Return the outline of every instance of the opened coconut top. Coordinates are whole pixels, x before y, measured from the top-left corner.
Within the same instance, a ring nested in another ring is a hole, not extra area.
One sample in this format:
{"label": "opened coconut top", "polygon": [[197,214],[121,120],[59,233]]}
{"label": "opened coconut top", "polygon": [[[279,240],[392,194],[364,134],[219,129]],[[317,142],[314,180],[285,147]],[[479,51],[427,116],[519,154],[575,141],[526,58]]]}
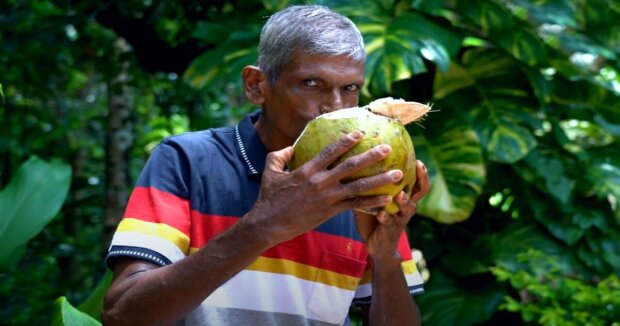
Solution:
{"label": "opened coconut top", "polygon": [[367,110],[373,113],[393,119],[399,120],[404,125],[405,125],[418,120],[425,116],[430,110],[430,106],[416,102],[406,101],[399,99],[394,99],[390,97],[386,97],[374,101],[363,107],[357,107],[334,111],[320,115],[321,118],[331,119],[355,117],[358,113],[357,110]]}
{"label": "opened coconut top", "polygon": [[430,111],[431,107],[427,105],[416,102],[409,101],[405,101],[402,99],[394,99],[390,97],[378,99],[362,107],[355,107],[338,110],[322,114],[315,118],[330,119],[351,118],[359,116],[360,111],[372,113],[396,120],[405,125],[421,119]]}
{"label": "opened coconut top", "polygon": [[401,99],[394,99],[390,97],[378,99],[370,103],[365,107],[374,113],[398,120],[404,125],[411,123],[420,119],[430,111],[430,106],[421,103],[408,101]]}

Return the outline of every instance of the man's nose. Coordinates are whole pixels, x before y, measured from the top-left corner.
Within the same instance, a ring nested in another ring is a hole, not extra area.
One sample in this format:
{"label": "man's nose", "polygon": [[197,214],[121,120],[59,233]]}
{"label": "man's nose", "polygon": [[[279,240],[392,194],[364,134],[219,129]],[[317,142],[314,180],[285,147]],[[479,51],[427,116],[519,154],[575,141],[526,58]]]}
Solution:
{"label": "man's nose", "polygon": [[338,110],[343,108],[343,103],[341,91],[338,89],[336,89],[329,92],[325,95],[323,104],[322,105],[322,110],[321,110],[323,113]]}

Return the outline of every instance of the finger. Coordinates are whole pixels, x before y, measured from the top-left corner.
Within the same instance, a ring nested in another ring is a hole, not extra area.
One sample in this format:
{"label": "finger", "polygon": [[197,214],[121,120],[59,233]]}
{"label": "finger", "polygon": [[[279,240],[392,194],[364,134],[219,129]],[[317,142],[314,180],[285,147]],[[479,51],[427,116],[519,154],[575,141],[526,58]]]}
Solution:
{"label": "finger", "polygon": [[396,201],[399,207],[399,211],[398,215],[401,216],[411,216],[415,214],[417,206],[415,202],[410,198],[408,194],[403,191],[396,197]]}
{"label": "finger", "polygon": [[331,170],[331,177],[339,180],[347,177],[372,165],[373,164],[383,160],[391,153],[391,146],[383,144],[374,147],[367,151],[349,158],[339,164]]}
{"label": "finger", "polygon": [[416,183],[411,199],[413,202],[417,202],[421,199],[427,194],[430,189],[430,180],[425,166],[419,159],[416,163]]}
{"label": "finger", "polygon": [[354,131],[341,138],[337,141],[331,144],[326,147],[312,160],[307,165],[311,172],[322,170],[328,167],[345,153],[356,145],[363,136],[362,132]]}
{"label": "finger", "polygon": [[293,153],[293,147],[289,146],[281,150],[272,152],[269,153],[266,158],[266,163],[265,170],[283,171],[287,163],[292,159]]}
{"label": "finger", "polygon": [[385,210],[381,210],[377,215],[376,219],[382,224],[386,224],[391,220],[391,216]]}
{"label": "finger", "polygon": [[397,221],[398,219],[399,224],[404,224],[408,223],[409,219],[416,213],[417,209],[417,205],[414,201],[409,199],[409,197],[406,193],[402,192],[397,198],[397,202],[399,206],[400,211],[396,215]]}
{"label": "finger", "polygon": [[[342,209],[359,210],[366,211],[373,208],[381,208],[388,204],[392,201],[392,197],[387,195],[382,195],[378,196],[360,196],[350,197],[342,201],[343,204]],[[375,215],[367,214],[369,216],[373,216]]]}
{"label": "finger", "polygon": [[355,196],[382,186],[395,183],[399,181],[403,178],[403,173],[399,170],[393,170],[369,177],[362,178],[352,181],[343,184],[343,187],[345,196]]}

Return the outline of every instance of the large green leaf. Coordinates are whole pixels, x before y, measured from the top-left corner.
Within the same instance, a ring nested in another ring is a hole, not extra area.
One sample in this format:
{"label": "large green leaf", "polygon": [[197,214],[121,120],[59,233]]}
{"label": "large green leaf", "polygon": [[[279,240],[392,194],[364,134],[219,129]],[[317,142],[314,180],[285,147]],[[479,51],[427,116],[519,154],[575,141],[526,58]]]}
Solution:
{"label": "large green leaf", "polygon": [[251,20],[241,27],[235,24],[236,30],[228,23],[203,25],[199,26],[195,33],[198,37],[204,34],[203,38],[208,39],[213,38],[210,32],[217,31],[222,32],[216,39],[221,43],[215,48],[205,52],[193,61],[189,68],[185,72],[183,78],[193,87],[197,89],[207,88],[213,85],[220,85],[224,82],[233,80],[237,80],[240,72],[244,66],[255,63],[257,55],[257,46],[259,37],[260,29],[259,25],[253,25]]}
{"label": "large green leaf", "polygon": [[456,1],[458,13],[469,19],[470,22],[481,29],[484,33],[489,34],[498,31],[506,31],[514,28],[516,19],[507,8],[495,1],[475,0],[462,0],[460,1]]}
{"label": "large green leaf", "polygon": [[0,212],[2,212],[2,219],[0,219],[0,267],[7,267],[17,262],[21,256],[19,252],[23,250],[26,243],[43,229],[59,211],[67,195],[70,186],[71,170],[69,166],[60,162],[46,162],[36,157],[32,157],[19,168],[5,189],[0,192]]}
{"label": "large green leaf", "polygon": [[[544,60],[546,55],[545,44],[528,24],[519,19],[519,12],[518,7],[514,4],[507,5],[492,1],[477,0],[473,1],[462,1],[458,2],[459,11],[472,21],[475,26],[479,26],[488,35],[488,39],[494,44],[508,53],[512,54],[514,58],[532,66]],[[517,11],[516,15],[512,12]]]}
{"label": "large green leaf", "polygon": [[516,16],[533,22],[559,25],[571,27],[577,27],[578,23],[576,17],[574,1],[568,0],[545,0],[541,1],[519,0],[513,0],[509,2],[504,0],[504,3],[510,3],[508,7]]}
{"label": "large green leaf", "polygon": [[617,224],[620,225],[620,157],[618,156],[619,146],[609,146],[590,150],[589,155],[589,162],[591,163],[585,171],[586,178],[589,179],[592,186],[591,191],[601,198],[605,198],[610,204],[614,212]]}
{"label": "large green leaf", "polygon": [[55,302],[57,309],[56,315],[51,324],[53,326],[95,326],[102,324],[87,314],[77,309],[70,304],[66,298],[63,296],[59,298]]}
{"label": "large green leaf", "polygon": [[538,32],[546,44],[569,55],[574,53],[578,53],[599,56],[612,60],[617,59],[620,52],[617,47],[620,42],[620,28],[616,22],[620,19],[620,13],[609,5],[609,1],[602,0],[590,0],[586,3],[575,5],[574,1],[562,0],[553,0],[543,4],[526,1],[518,1],[518,6],[511,6],[527,13],[528,20],[540,27]]}
{"label": "large green leaf", "polygon": [[493,235],[495,238],[492,255],[497,265],[512,271],[516,271],[523,268],[523,264],[517,258],[518,254],[527,252],[530,249],[536,249],[544,253],[548,256],[556,258],[564,272],[570,272],[572,268],[576,268],[578,265],[575,260],[569,249],[562,246],[557,242],[550,238],[541,230],[531,223],[516,223],[511,226]]}
{"label": "large green leaf", "polygon": [[569,205],[572,191],[574,187],[575,180],[565,174],[563,161],[560,158],[548,155],[539,151],[532,151],[525,160],[528,165],[532,169],[537,173],[538,177],[544,181],[544,187],[549,193],[553,197],[562,205]]}
{"label": "large green leaf", "polygon": [[449,28],[440,25],[422,15],[410,11],[396,17],[382,17],[373,19],[365,18],[358,18],[356,22],[365,39],[367,57],[366,71],[368,83],[367,91],[375,95],[390,93],[392,83],[409,78],[414,75],[426,71],[424,59],[434,62],[439,68],[444,70],[448,69],[451,60],[458,50],[461,42],[460,37]]}
{"label": "large green leaf", "polygon": [[413,139],[418,159],[422,160],[428,168],[432,185],[430,190],[424,199],[420,201],[418,208],[419,213],[442,223],[453,223],[465,220],[470,216],[475,206],[477,198],[481,193],[486,174],[480,144],[476,135],[466,121],[459,119],[444,121],[446,117],[439,112],[433,124],[430,117],[424,135],[414,135]]}
{"label": "large green leaf", "polygon": [[525,126],[539,126],[539,118],[535,116],[533,109],[537,106],[537,99],[532,96],[531,84],[528,78],[513,60],[500,52],[475,50],[467,51],[463,57],[461,64],[453,64],[447,72],[439,72],[435,78],[434,88],[438,90],[436,97],[445,101],[446,105],[457,108],[461,112],[471,112],[470,116],[473,120],[475,129],[488,156],[491,160],[504,163],[513,163],[523,158],[538,144],[530,129]]}
{"label": "large green leaf", "polygon": [[587,120],[596,123],[610,133],[616,136],[620,135],[620,94],[606,88],[594,81],[581,79],[573,80],[569,80],[565,78],[556,77],[553,84],[552,95],[553,104],[564,111],[567,119]]}
{"label": "large green leaf", "polygon": [[103,303],[104,297],[111,283],[113,277],[112,272],[108,270],[104,275],[95,289],[84,302],[83,302],[76,308],[63,296],[59,297],[55,302],[56,306],[55,316],[52,325],[57,326],[71,326],[94,325],[100,325],[101,315],[103,308]]}
{"label": "large green leaf", "polygon": [[266,8],[271,11],[277,11],[282,9],[288,5],[289,4],[289,0],[263,0],[261,1],[265,7]]}
{"label": "large green leaf", "polygon": [[525,157],[531,150],[535,148],[537,144],[536,140],[529,130],[511,121],[503,119],[499,119],[495,121],[489,120],[481,121],[481,136],[483,145],[487,150],[490,159],[497,162],[508,163],[513,163]]}
{"label": "large green leaf", "polygon": [[[620,224],[617,219],[614,219],[610,208],[604,198],[599,199],[589,194],[589,198],[578,197],[571,201],[569,205],[557,205],[539,192],[534,192],[521,195],[531,210],[530,215],[536,219],[547,231],[544,237],[549,239],[549,235],[570,247],[571,256],[574,252],[583,265],[589,267],[596,273],[603,275],[607,273],[620,271],[620,244],[613,239],[620,237]],[[575,268],[578,264],[566,262],[567,272],[570,267]],[[568,257],[569,252],[557,256],[559,261],[563,255]],[[552,247],[548,243],[545,247]]]}
{"label": "large green leaf", "polygon": [[429,282],[425,284],[425,293],[416,298],[418,304],[422,313],[423,324],[429,326],[466,326],[486,321],[491,317],[507,293],[505,286],[495,282],[471,282],[465,281],[459,282],[449,276],[440,269],[433,269],[431,274]]}

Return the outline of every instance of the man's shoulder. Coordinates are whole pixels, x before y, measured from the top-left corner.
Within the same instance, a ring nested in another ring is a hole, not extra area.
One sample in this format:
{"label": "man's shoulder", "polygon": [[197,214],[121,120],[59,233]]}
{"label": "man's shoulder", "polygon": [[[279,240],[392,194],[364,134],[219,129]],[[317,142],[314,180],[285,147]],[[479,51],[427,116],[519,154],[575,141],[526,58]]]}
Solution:
{"label": "man's shoulder", "polygon": [[192,131],[170,136],[164,139],[162,143],[173,146],[178,146],[185,149],[191,149],[197,147],[207,146],[215,144],[220,144],[230,142],[234,138],[230,137],[234,132],[234,127],[220,127],[218,128],[214,128],[198,131]]}

